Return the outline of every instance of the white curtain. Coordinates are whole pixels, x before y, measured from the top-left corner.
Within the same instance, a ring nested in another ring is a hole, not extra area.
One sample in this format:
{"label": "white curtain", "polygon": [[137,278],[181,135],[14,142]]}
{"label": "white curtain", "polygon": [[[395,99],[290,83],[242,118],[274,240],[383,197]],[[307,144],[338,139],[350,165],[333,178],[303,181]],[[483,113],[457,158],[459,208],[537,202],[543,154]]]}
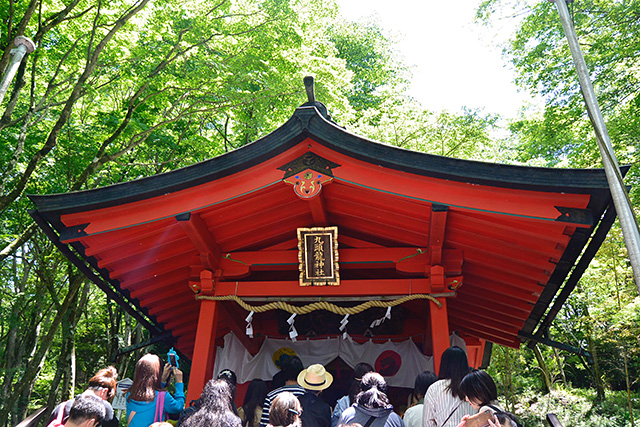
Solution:
{"label": "white curtain", "polygon": [[257,378],[269,381],[279,370],[273,359],[274,354],[284,348],[292,349],[306,367],[317,362],[325,366],[338,357],[352,367],[361,362],[368,362],[379,372],[384,375],[389,386],[413,388],[416,376],[421,372],[427,370],[434,371],[432,357],[423,355],[418,349],[413,341],[375,343],[371,341],[361,344],[340,338],[300,340],[293,342],[289,340],[267,338],[256,355],[252,357],[232,332],[224,336],[224,347],[217,347],[214,371],[214,378],[221,369],[231,369],[237,374],[239,384]]}

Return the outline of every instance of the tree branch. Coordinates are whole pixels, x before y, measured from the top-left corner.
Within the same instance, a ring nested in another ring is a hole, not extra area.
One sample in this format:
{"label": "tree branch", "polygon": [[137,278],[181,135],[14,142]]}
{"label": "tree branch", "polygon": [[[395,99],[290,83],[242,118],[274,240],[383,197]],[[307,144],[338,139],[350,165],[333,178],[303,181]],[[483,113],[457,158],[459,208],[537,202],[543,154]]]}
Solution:
{"label": "tree branch", "polygon": [[1,262],[13,253],[28,240],[31,238],[37,229],[36,225],[33,221],[22,233],[22,234],[15,239],[8,245],[0,251],[0,262]]}
{"label": "tree branch", "polygon": [[51,130],[46,140],[41,149],[36,152],[30,160],[20,178],[11,191],[0,197],[0,211],[4,210],[10,204],[22,194],[27,183],[41,160],[56,146],[59,133],[70,117],[71,111],[75,103],[80,96],[84,84],[95,69],[99,57],[104,48],[118,31],[138,12],[145,7],[150,0],[140,0],[137,5],[132,6],[126,13],[118,19],[108,33],[96,46],[94,50],[89,57],[87,63],[83,72],[79,78],[61,112],[59,118]]}

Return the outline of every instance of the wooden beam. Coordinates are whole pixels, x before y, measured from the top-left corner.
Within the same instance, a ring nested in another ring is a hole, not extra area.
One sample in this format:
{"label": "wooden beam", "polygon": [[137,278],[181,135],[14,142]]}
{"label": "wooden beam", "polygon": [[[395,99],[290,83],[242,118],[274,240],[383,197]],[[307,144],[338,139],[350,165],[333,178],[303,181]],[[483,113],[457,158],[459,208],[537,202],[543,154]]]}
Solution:
{"label": "wooden beam", "polygon": [[[506,302],[504,296],[502,293],[481,288],[471,289],[470,288],[469,284],[465,284],[458,294],[457,301],[467,302],[475,307],[479,305],[493,305],[494,309],[508,307],[514,316],[518,312],[522,313],[527,318],[528,318],[534,306],[536,299],[532,302],[527,302],[522,300],[517,297]],[[504,304],[500,301],[505,301]]]}
{"label": "wooden beam", "polygon": [[[228,254],[228,258],[222,259],[220,266],[223,270],[229,267],[233,267],[238,263],[251,266],[253,272],[263,266],[271,265],[290,266],[297,271],[299,263],[298,256],[298,250],[289,250],[277,251],[273,251],[244,251],[232,252]],[[347,248],[339,250],[340,254],[340,267],[348,268],[348,264],[367,263],[388,263],[392,265],[399,262],[403,258],[417,255],[418,247],[408,248],[384,248],[361,248],[355,249]],[[426,264],[426,257],[422,257],[422,258]],[[415,258],[420,259],[418,254]]]}
{"label": "wooden beam", "polygon": [[[465,283],[460,291],[461,295],[463,292],[469,295],[478,296],[495,297],[497,301],[503,300],[506,295],[516,299],[514,306],[524,308],[526,306],[530,311],[539,298],[542,287],[537,287],[533,289],[526,290],[495,282],[488,281],[484,282],[475,276],[466,275],[465,278]],[[530,303],[531,305],[518,304],[516,303]]]}
{"label": "wooden beam", "polygon": [[[419,253],[424,249],[416,248],[396,248],[370,247],[368,248],[348,248],[340,249],[340,266],[341,270],[355,269],[396,268],[398,272],[408,275],[423,276],[429,276],[431,272],[428,268],[429,252]],[[222,276],[227,280],[246,277],[250,272],[263,271],[297,271],[299,267],[298,250],[280,250],[266,251],[257,251],[231,252],[221,262]],[[441,252],[442,264],[447,277],[460,275],[463,260],[462,251],[455,249],[446,249]]]}
{"label": "wooden beam", "polygon": [[345,235],[344,233],[338,235],[338,239],[339,245],[343,245],[342,244],[356,248],[379,248],[383,247],[382,245],[361,239]]}
{"label": "wooden beam", "polygon": [[[377,233],[372,234],[361,229],[355,224],[347,224],[339,222],[335,217],[335,213],[332,213],[332,221],[339,224],[339,237],[347,235],[350,237],[364,241],[373,243],[375,245],[363,245],[360,247],[388,247],[405,246],[409,243],[403,241],[399,242],[397,238],[389,238],[382,236]],[[426,244],[417,246],[426,248],[429,242],[424,242]]]}
{"label": "wooden beam", "polygon": [[[473,303],[469,301],[465,301],[458,297],[455,301],[450,304],[449,308],[453,311],[454,307],[464,312],[465,311],[469,313],[473,312],[480,317],[494,318],[500,315],[502,318],[509,319],[513,323],[521,322],[524,323],[528,317],[528,313],[513,309],[509,305],[497,304],[490,300],[484,303],[474,298]],[[477,309],[482,306],[481,310]]]}
{"label": "wooden beam", "polygon": [[193,293],[184,281],[173,284],[175,285],[168,288],[170,289],[153,289],[154,292],[147,294],[143,294],[148,296],[139,295],[134,297],[143,302],[145,306],[152,306],[153,304],[160,303],[167,299],[172,300],[183,295],[188,294],[193,298]]}
{"label": "wooden beam", "polygon": [[[377,236],[383,239],[394,242],[401,242],[410,245],[420,247],[426,247],[428,244],[427,229],[417,229],[418,227],[413,227],[409,228],[407,223],[403,224],[394,224],[390,218],[360,218],[360,216],[354,213],[336,212],[332,212],[332,220],[341,226],[350,229],[358,230],[368,235]],[[388,213],[386,214],[393,218],[392,214]]]}
{"label": "wooden beam", "polygon": [[106,233],[89,236],[82,240],[84,245],[88,245],[85,250],[86,256],[92,256],[98,254],[109,253],[109,251],[117,251],[124,247],[140,243],[141,241],[154,240],[159,239],[161,235],[164,238],[171,240],[183,234],[178,225],[169,223],[166,227],[161,227],[162,224],[154,223],[148,223],[136,227],[113,231]]}
{"label": "wooden beam", "polygon": [[487,270],[492,270],[499,273],[506,272],[521,279],[530,280],[535,280],[541,283],[546,283],[555,269],[557,264],[550,261],[549,257],[538,258],[535,264],[533,259],[524,262],[508,254],[509,249],[505,248],[506,254],[491,253],[491,251],[465,245],[460,245],[459,248],[463,250],[465,262],[465,272],[468,266],[476,266],[480,265]]}
{"label": "wooden beam", "polygon": [[181,281],[188,281],[191,275],[190,267],[182,267],[182,268],[174,270],[164,274],[156,275],[154,273],[154,277],[146,277],[142,280],[136,282],[134,281],[127,281],[126,283],[122,283],[122,287],[130,292],[131,292],[132,297],[137,297],[144,294],[152,292],[156,292],[156,289]]}
{"label": "wooden beam", "polygon": [[510,262],[526,264],[534,267],[539,268],[541,264],[548,263],[552,257],[558,257],[562,255],[564,248],[557,240],[553,246],[544,253],[536,247],[541,244],[535,240],[522,244],[518,242],[514,242],[514,237],[520,232],[517,230],[511,230],[511,232],[499,237],[494,238],[487,235],[487,231],[483,230],[478,230],[474,233],[452,227],[447,235],[447,244],[460,249],[464,250],[465,254],[472,251],[479,251],[478,242],[482,242],[482,251],[488,253],[490,257],[506,259]]}
{"label": "wooden beam", "polygon": [[[190,244],[185,245],[173,244],[168,246],[158,247],[156,250],[152,249],[140,255],[135,255],[119,261],[117,263],[109,265],[102,265],[101,268],[107,268],[112,276],[117,277],[138,270],[142,270],[146,272],[151,268],[155,268],[156,264],[161,264],[177,257],[182,257],[188,253],[196,254]],[[187,243],[187,238],[184,242]]]}
{"label": "wooden beam", "polygon": [[562,236],[552,230],[562,224],[553,224],[530,221],[524,226],[522,219],[510,217],[493,217],[483,213],[467,212],[462,213],[453,211],[449,216],[448,224],[451,230],[459,230],[475,234],[479,233],[486,237],[499,240],[507,237],[508,241],[519,247],[527,248],[544,254],[554,251],[559,240],[561,244],[566,245],[572,237],[568,235]]}
{"label": "wooden beam", "polygon": [[217,322],[219,311],[219,302],[207,300],[200,300],[200,312],[197,327],[196,338],[193,353],[191,370],[186,401],[191,401],[197,399],[200,395],[207,381],[212,378],[216,351],[215,342],[217,331]]}
{"label": "wooden beam", "polygon": [[173,257],[155,266],[152,270],[148,268],[142,268],[124,272],[118,275],[110,274],[108,275],[113,279],[117,279],[127,287],[127,283],[132,282],[140,282],[150,278],[150,273],[157,276],[167,274],[177,270],[182,270],[186,264],[187,266],[193,258],[194,254],[187,253],[185,254]]}
{"label": "wooden beam", "polygon": [[293,248],[297,247],[298,241],[295,237],[294,239],[290,239],[283,242],[266,247],[262,249],[262,251],[283,250],[289,250]]}
{"label": "wooden beam", "polygon": [[[360,296],[350,297],[340,296],[334,297],[318,296],[300,297],[302,296],[290,297],[244,297],[242,301],[249,302],[269,302],[276,301],[299,302],[316,302],[320,301],[329,302],[362,302],[363,300],[370,301],[392,301],[406,295],[391,295],[389,296]],[[433,293],[429,294],[435,298],[446,297],[456,297],[456,292],[445,292],[436,294]]]}
{"label": "wooden beam", "polygon": [[[540,294],[544,290],[544,286],[539,283],[544,283],[534,277],[530,277],[522,276],[515,271],[503,270],[499,270],[486,265],[470,261],[465,256],[465,267],[464,265],[465,276],[469,279],[473,278],[489,286],[486,287],[491,288],[491,283],[496,283],[523,290],[528,292]],[[540,279],[549,279],[549,275],[541,275]]]}
{"label": "wooden beam", "polygon": [[142,304],[150,308],[150,312],[157,317],[165,313],[169,313],[173,317],[179,317],[183,314],[190,314],[193,310],[193,306],[198,304],[194,302],[194,297],[186,294],[168,301],[157,303],[151,306],[142,301]]}
{"label": "wooden beam", "polygon": [[441,304],[440,308],[434,301],[429,301],[429,318],[430,334],[425,334],[425,336],[430,336],[432,344],[434,368],[436,372],[439,372],[441,358],[444,351],[450,346],[449,341],[449,327],[447,307],[447,300],[444,298],[439,298],[438,300]]}
{"label": "wooden beam", "polygon": [[200,258],[205,267],[210,270],[215,270],[219,268],[222,253],[215,240],[211,234],[206,224],[198,214],[190,213],[176,216],[176,219],[187,235],[200,255]]}
{"label": "wooden beam", "polygon": [[469,324],[468,325],[463,321],[459,321],[457,322],[452,320],[450,325],[453,330],[459,330],[467,332],[478,337],[494,343],[513,348],[518,348],[520,344],[520,340],[517,337],[499,333]]}
{"label": "wooden beam", "polygon": [[[151,239],[145,239],[126,246],[119,247],[116,249],[99,253],[98,267],[102,268],[106,268],[124,261],[134,265],[144,262],[151,264],[158,255],[167,252],[175,251],[181,248],[182,252],[192,244],[187,237],[183,235],[164,238],[160,235],[156,235]],[[115,270],[115,267],[110,268]]]}
{"label": "wooden beam", "polygon": [[189,324],[184,324],[178,327],[171,328],[172,333],[177,337],[175,338],[187,336],[185,335],[189,334],[192,334],[195,338],[195,332],[196,328],[195,324],[191,323],[187,323]]}
{"label": "wooden beam", "polygon": [[[209,300],[200,300],[200,309],[192,360],[194,362],[191,367],[189,386],[187,393],[187,401],[189,402],[199,397],[207,381],[212,378],[216,351],[215,341],[217,336],[219,309],[220,302]],[[202,270],[200,278],[200,286],[204,294],[211,294],[213,290],[213,272],[206,270]]]}
{"label": "wooden beam", "polygon": [[[250,272],[265,271],[299,271],[298,250],[289,250],[287,251],[266,251],[232,252],[221,260],[222,277],[226,280],[245,278]],[[340,270],[355,269],[394,268],[394,264],[405,258],[417,254],[417,248],[363,248],[359,249],[340,249]],[[423,260],[423,265],[419,271],[423,273],[425,269],[426,255],[409,259],[414,263],[418,260]]]}
{"label": "wooden beam", "polygon": [[325,201],[321,193],[307,200],[313,217],[315,227],[316,226],[328,226],[328,214]]}
{"label": "wooden beam", "polygon": [[[307,224],[309,221],[309,213],[306,209],[292,216],[288,216],[284,218],[280,215],[276,221],[272,215],[266,213],[254,221],[252,220],[250,229],[246,227],[246,218],[242,224],[242,228],[236,228],[232,230],[237,230],[233,235],[229,235],[227,239],[220,239],[221,246],[226,243],[236,248],[268,246],[296,235],[295,224]],[[261,234],[256,234],[256,230],[261,230]],[[279,209],[284,209],[280,206]]]}
{"label": "wooden beam", "polygon": [[327,187],[325,196],[331,212],[337,210],[347,212],[359,212],[362,214],[369,214],[368,218],[375,218],[380,213],[387,216],[391,206],[394,214],[391,220],[397,224],[410,224],[415,226],[417,230],[425,230],[428,225],[428,216],[427,210],[428,204],[424,202],[419,202],[395,195],[386,194],[378,192],[372,193],[370,189],[366,188],[351,186],[347,187],[341,183],[334,181],[331,187]]}
{"label": "wooden beam", "polygon": [[456,308],[450,303],[449,312],[450,316],[462,319],[474,321],[480,324],[484,324],[491,325],[493,328],[510,332],[514,329],[520,330],[524,324],[524,320],[518,321],[511,321],[510,318],[502,318],[498,316],[483,313],[481,309],[470,312],[459,308]]}
{"label": "wooden beam", "polygon": [[178,331],[183,330],[188,328],[195,333],[197,325],[197,322],[192,321],[192,318],[187,317],[183,317],[178,319],[167,320],[165,324],[167,330],[174,331]]}
{"label": "wooden beam", "polygon": [[365,280],[342,280],[340,286],[300,286],[298,281],[264,281],[248,282],[242,281],[218,282],[215,291],[215,296],[234,295],[241,297],[260,297],[264,296],[279,297],[314,296],[362,296],[405,295],[425,293],[430,293],[431,289],[429,278],[420,278],[418,279],[387,279]]}
{"label": "wooden beam", "polygon": [[198,307],[197,301],[191,298],[183,299],[185,298],[175,301],[177,302],[173,305],[166,303],[157,307],[153,307],[153,310],[150,310],[150,314],[156,317],[157,320],[164,322],[168,322],[174,319],[195,317],[197,310],[193,309]]}
{"label": "wooden beam", "polygon": [[449,317],[452,323],[461,324],[468,328],[475,327],[475,328],[483,331],[488,334],[492,334],[501,337],[516,339],[520,330],[517,327],[500,325],[496,322],[485,321],[468,316],[463,314],[461,315],[457,313],[450,313]]}
{"label": "wooden beam", "polygon": [[[444,269],[447,276],[456,275],[460,275],[462,271],[463,257],[463,251],[459,249],[442,249],[441,254],[441,264]],[[430,272],[424,270],[429,262],[429,252],[409,258],[408,258],[396,264],[397,271],[407,274],[422,275]]]}

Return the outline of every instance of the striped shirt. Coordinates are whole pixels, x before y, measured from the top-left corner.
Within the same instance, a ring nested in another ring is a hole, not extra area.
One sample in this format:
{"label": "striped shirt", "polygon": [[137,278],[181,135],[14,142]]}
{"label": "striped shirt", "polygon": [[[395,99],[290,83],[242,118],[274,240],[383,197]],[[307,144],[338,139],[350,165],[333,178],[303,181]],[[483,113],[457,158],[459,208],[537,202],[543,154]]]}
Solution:
{"label": "striped shirt", "polygon": [[447,379],[437,381],[428,388],[424,400],[423,416],[422,427],[456,427],[460,423],[463,416],[475,414],[477,411],[473,409],[469,403],[453,396],[447,388],[451,381]]}
{"label": "striped shirt", "polygon": [[260,421],[260,427],[266,427],[269,422],[269,413],[271,405],[276,396],[281,393],[286,391],[290,392],[299,398],[300,397],[305,394],[305,389],[298,385],[286,385],[268,393],[264,401],[262,411],[262,415]]}

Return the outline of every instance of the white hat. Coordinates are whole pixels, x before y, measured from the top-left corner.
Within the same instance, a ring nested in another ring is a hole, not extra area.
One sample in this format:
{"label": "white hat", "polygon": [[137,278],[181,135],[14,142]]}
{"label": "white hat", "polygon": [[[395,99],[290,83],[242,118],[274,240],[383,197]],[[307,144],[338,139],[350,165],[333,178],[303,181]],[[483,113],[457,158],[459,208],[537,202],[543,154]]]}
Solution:
{"label": "white hat", "polygon": [[323,390],[329,387],[333,381],[333,376],[325,370],[324,366],[320,364],[315,364],[310,366],[306,369],[300,372],[297,379],[299,385],[308,390]]}

